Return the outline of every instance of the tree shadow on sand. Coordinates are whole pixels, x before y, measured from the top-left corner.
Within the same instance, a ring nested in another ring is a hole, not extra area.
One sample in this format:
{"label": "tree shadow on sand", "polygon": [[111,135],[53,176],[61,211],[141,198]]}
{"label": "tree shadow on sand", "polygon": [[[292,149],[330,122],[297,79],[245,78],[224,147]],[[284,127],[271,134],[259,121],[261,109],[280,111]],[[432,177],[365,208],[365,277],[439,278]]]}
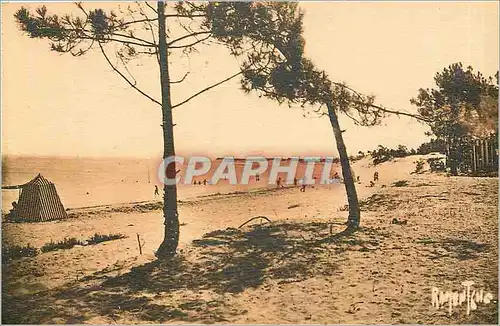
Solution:
{"label": "tree shadow on sand", "polygon": [[[481,254],[489,250],[490,248],[489,244],[480,243],[468,240],[459,239],[451,238],[436,240],[424,239],[417,242],[427,245],[431,245],[434,250],[430,251],[434,256],[431,257],[431,259],[439,259],[444,257],[448,257],[460,260],[464,260],[475,259]],[[445,253],[441,253],[436,250],[441,249],[445,251]]]}
{"label": "tree shadow on sand", "polygon": [[[127,320],[153,322],[177,321],[210,323],[227,321],[230,316],[242,313],[231,306],[224,295],[240,293],[250,288],[256,288],[272,283],[300,282],[314,276],[331,276],[336,274],[343,258],[342,253],[348,250],[358,250],[366,244],[377,245],[383,237],[372,229],[362,229],[354,234],[346,231],[331,235],[329,223],[281,223],[238,229],[231,228],[211,232],[196,240],[189,251],[167,262],[156,261],[133,268],[123,275],[108,277],[97,273],[65,287],[28,297],[14,297],[4,301],[4,322],[12,323],[29,322],[53,322],[54,318],[67,323],[82,323],[96,316],[105,319],[101,322],[113,322]],[[24,312],[30,307],[29,316]]]}

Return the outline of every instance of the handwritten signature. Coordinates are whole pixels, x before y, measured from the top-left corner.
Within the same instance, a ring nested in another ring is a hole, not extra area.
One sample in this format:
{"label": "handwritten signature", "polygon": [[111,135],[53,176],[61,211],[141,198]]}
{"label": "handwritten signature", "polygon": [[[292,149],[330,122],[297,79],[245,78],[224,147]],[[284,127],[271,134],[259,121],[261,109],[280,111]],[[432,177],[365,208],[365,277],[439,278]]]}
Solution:
{"label": "handwritten signature", "polygon": [[489,304],[493,299],[493,294],[482,289],[473,289],[474,281],[465,281],[460,284],[464,287],[462,291],[456,291],[452,292],[448,291],[444,292],[436,287],[432,287],[431,290],[432,306],[438,309],[447,305],[449,314],[451,315],[453,308],[460,305],[466,301],[467,307],[466,312],[468,316],[472,310],[477,310],[477,303]]}

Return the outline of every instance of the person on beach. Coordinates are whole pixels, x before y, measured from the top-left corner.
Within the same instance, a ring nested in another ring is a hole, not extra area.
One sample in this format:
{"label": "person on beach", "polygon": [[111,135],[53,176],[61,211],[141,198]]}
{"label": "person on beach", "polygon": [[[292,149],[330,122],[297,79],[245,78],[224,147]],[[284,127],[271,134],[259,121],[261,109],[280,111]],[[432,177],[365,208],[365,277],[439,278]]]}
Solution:
{"label": "person on beach", "polygon": [[376,171],[374,174],[373,180],[374,182],[379,181],[379,173]]}
{"label": "person on beach", "polygon": [[203,185],[206,185],[207,184],[207,180],[205,179],[204,178]]}
{"label": "person on beach", "polygon": [[297,186],[298,182],[297,178],[295,177],[293,182],[294,186]]}
{"label": "person on beach", "polygon": [[159,195],[159,189],[157,185],[155,185],[154,195],[156,198],[157,194],[159,197],[160,193]]}
{"label": "person on beach", "polygon": [[284,188],[284,185],[283,185],[281,177],[278,177],[277,182],[277,188]]}

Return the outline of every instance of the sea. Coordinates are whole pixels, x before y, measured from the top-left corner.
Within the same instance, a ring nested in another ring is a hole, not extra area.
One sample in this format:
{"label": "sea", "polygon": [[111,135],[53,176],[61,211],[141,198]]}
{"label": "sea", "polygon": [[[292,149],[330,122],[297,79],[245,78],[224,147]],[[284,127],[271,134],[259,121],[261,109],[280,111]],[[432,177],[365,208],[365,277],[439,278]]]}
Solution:
{"label": "sea", "polygon": [[[2,186],[22,185],[28,182],[40,174],[55,184],[58,193],[65,208],[76,208],[127,203],[161,200],[162,186],[158,176],[161,158],[114,158],[92,157],[2,156]],[[252,175],[248,185],[230,184],[229,180],[221,180],[216,184],[203,184],[203,180],[209,180],[223,159],[213,158],[210,171],[205,175],[198,176],[193,179],[195,184],[184,185],[182,178],[178,188],[178,200],[186,200],[212,194],[248,191],[253,189],[268,188],[275,188],[277,184],[268,184],[269,172],[263,173],[258,180]],[[19,190],[15,189],[2,189],[2,212],[8,212],[11,207],[11,203],[18,200]],[[237,178],[240,180],[244,165],[244,160],[235,160]],[[305,172],[306,162],[301,161],[298,166],[296,178],[301,179]],[[312,175],[319,180],[323,167],[323,163],[317,163]],[[187,164],[179,167],[181,176],[187,168]],[[158,186],[160,195],[155,195],[155,185]],[[332,175],[339,165],[333,164]],[[281,173],[277,175],[284,180],[286,176]],[[269,159],[269,168],[273,163]],[[289,164],[283,161],[282,165]]]}

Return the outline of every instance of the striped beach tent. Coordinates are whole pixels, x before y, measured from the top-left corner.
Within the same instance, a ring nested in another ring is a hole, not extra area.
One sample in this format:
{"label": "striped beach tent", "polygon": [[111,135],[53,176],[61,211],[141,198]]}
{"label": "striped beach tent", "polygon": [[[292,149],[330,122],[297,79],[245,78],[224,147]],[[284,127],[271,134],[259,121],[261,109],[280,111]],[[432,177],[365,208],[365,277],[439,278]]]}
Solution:
{"label": "striped beach tent", "polygon": [[67,214],[58,195],[54,184],[40,174],[32,180],[20,187],[21,191],[19,196],[19,200],[16,209],[16,213],[19,220],[36,222],[41,221],[46,221],[67,218]]}

